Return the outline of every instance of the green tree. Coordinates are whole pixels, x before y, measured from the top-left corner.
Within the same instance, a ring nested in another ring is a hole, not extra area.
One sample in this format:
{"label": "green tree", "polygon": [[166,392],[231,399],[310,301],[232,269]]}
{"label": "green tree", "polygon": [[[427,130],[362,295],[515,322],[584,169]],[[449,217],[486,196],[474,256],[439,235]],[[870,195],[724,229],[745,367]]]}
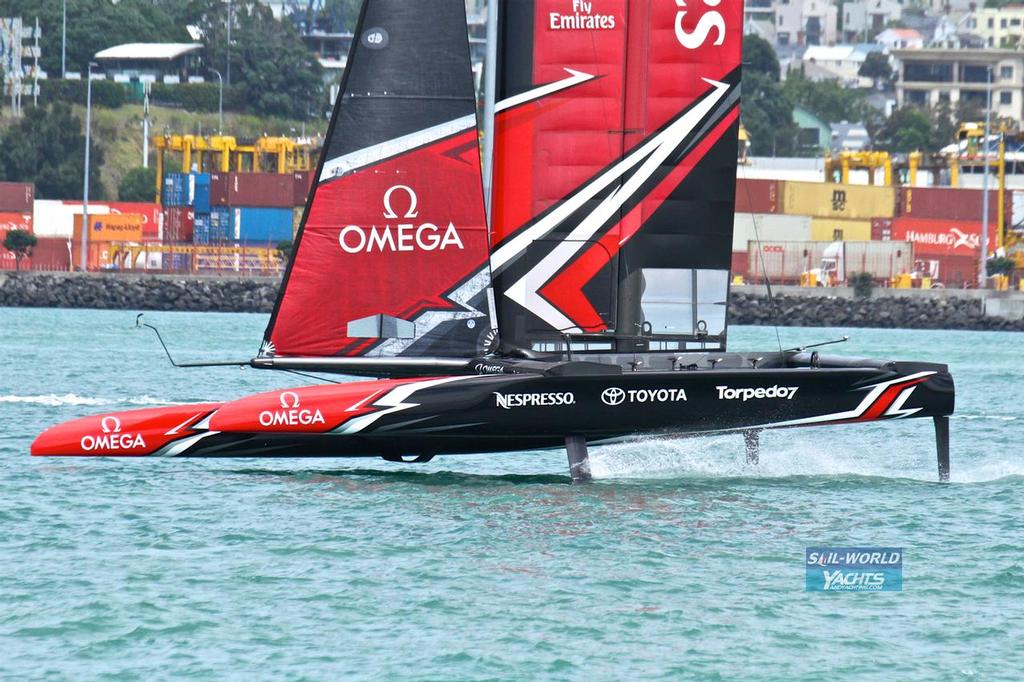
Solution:
{"label": "green tree", "polygon": [[880,117],[879,111],[867,103],[864,91],[843,86],[837,81],[832,80],[820,81],[809,80],[798,71],[790,71],[783,86],[784,90],[794,105],[799,105],[830,124],[844,121],[871,123]]}
{"label": "green tree", "polygon": [[14,254],[16,265],[16,271],[20,271],[20,265],[22,260],[26,257],[30,257],[32,253],[32,249],[37,245],[37,238],[28,231],[19,229],[9,230],[3,242],[3,247]]}
{"label": "green tree", "polygon": [[744,97],[741,109],[741,117],[750,137],[752,154],[759,156],[790,156],[795,152],[798,129],[792,118],[793,104],[779,84],[771,80],[770,76],[755,70],[744,77]]}
{"label": "green tree", "polygon": [[130,170],[123,176],[118,188],[118,197],[120,201],[139,202],[152,202],[155,196],[156,172],[154,168],[137,167]]}
{"label": "green tree", "polygon": [[893,112],[892,116],[884,123],[874,135],[875,147],[894,153],[904,153],[919,150],[933,149],[934,136],[932,123],[928,116],[919,109],[910,106],[906,106]]}
{"label": "green tree", "polygon": [[773,81],[778,82],[780,78],[780,65],[776,54],[770,43],[758,36],[749,33],[743,37],[743,67],[746,75],[756,72],[763,74]]}
{"label": "green tree", "polygon": [[[26,108],[26,114],[0,135],[0,175],[5,180],[35,183],[36,197],[42,199],[82,199],[85,142],[82,123],[66,104],[58,103],[48,107]],[[90,199],[104,199],[104,192],[101,177],[104,159],[103,150],[94,143],[90,160]]]}
{"label": "green tree", "polygon": [[888,83],[891,79],[893,75],[893,71],[888,59],[882,52],[870,52],[858,71],[858,75],[865,78],[871,78],[876,86],[880,81]]}

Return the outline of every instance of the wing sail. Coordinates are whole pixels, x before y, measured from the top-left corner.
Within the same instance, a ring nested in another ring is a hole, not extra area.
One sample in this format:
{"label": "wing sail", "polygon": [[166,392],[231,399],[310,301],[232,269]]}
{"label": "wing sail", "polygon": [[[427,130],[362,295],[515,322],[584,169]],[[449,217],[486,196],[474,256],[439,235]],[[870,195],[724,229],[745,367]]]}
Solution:
{"label": "wing sail", "polygon": [[488,239],[483,204],[474,91],[463,0],[365,0],[319,164],[316,182],[298,233],[293,256],[263,341],[261,356],[470,357],[488,339]]}
{"label": "wing sail", "polygon": [[[592,0],[581,4],[558,0],[504,2],[498,69],[499,111],[496,122],[492,268],[502,342],[519,347],[554,351],[567,335],[584,335],[587,348],[604,351],[724,348],[738,128],[742,6],[738,3],[676,3],[645,0]],[[574,73],[587,75],[573,86],[518,104],[524,94],[563,81]]]}

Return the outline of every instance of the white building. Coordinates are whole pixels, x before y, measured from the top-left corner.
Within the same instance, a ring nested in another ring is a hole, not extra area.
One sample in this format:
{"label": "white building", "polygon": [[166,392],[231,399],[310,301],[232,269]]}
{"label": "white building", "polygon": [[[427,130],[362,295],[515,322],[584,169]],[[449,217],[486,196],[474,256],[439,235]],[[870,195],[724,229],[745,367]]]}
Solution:
{"label": "white building", "polygon": [[1021,120],[1024,109],[1024,52],[998,49],[963,49],[955,51],[944,49],[927,48],[919,50],[894,50],[892,54],[896,61],[898,78],[896,85],[897,105],[934,106],[945,102],[954,107],[960,102],[983,108],[985,104],[989,68],[992,76],[992,115]]}
{"label": "white building", "polygon": [[882,31],[888,25],[902,17],[902,3],[896,0],[856,0],[843,3],[843,38],[845,42],[866,42],[871,39],[871,35]]}
{"label": "white building", "polygon": [[889,28],[879,33],[875,38],[875,42],[888,50],[901,49],[922,49],[924,46],[924,38],[918,31],[911,29],[901,29]]}
{"label": "white building", "polygon": [[838,11],[836,5],[826,0],[776,0],[773,4],[778,45],[833,45],[837,39],[837,23]]}

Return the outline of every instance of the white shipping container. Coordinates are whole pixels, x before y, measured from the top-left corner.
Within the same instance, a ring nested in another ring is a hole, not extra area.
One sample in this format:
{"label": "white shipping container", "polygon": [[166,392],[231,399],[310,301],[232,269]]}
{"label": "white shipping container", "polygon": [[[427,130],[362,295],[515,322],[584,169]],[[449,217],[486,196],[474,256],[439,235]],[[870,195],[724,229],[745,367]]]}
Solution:
{"label": "white shipping container", "polygon": [[[83,205],[79,203],[74,203],[57,200],[36,200],[33,207],[34,215],[34,234],[40,237],[53,237],[72,238],[75,215],[83,214]],[[106,215],[110,213],[110,207],[105,204],[89,202],[89,215]]]}
{"label": "white shipping container", "polygon": [[914,263],[912,243],[904,241],[854,241],[848,242],[798,241],[750,241],[748,245],[748,275],[752,281],[760,281],[765,271],[772,283],[799,283],[801,273],[820,267],[827,250],[835,244],[844,249],[843,256],[846,277],[855,272],[869,272],[877,279],[888,279],[899,274],[912,272]]}
{"label": "white shipping container", "polygon": [[811,218],[807,216],[801,216],[777,214],[767,214],[735,213],[734,218],[732,249],[735,252],[747,251],[748,241],[808,241],[811,237]]}

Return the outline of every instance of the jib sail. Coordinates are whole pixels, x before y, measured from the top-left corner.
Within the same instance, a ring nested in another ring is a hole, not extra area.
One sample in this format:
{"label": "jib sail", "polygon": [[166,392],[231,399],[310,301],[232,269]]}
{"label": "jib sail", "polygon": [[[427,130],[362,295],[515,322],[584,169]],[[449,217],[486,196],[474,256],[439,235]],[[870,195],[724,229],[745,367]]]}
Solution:
{"label": "jib sail", "polygon": [[260,352],[262,356],[473,356],[488,337],[488,240],[483,204],[473,83],[463,0],[365,0],[321,157],[316,181],[296,241],[294,252]]}
{"label": "jib sail", "polygon": [[[503,3],[500,29],[491,258],[499,326],[504,345],[546,350],[559,349],[568,340],[577,349],[628,351],[724,347],[734,199],[743,4],[695,0],[686,3],[649,0],[519,0]],[[524,93],[574,78],[574,85],[519,105]]]}

